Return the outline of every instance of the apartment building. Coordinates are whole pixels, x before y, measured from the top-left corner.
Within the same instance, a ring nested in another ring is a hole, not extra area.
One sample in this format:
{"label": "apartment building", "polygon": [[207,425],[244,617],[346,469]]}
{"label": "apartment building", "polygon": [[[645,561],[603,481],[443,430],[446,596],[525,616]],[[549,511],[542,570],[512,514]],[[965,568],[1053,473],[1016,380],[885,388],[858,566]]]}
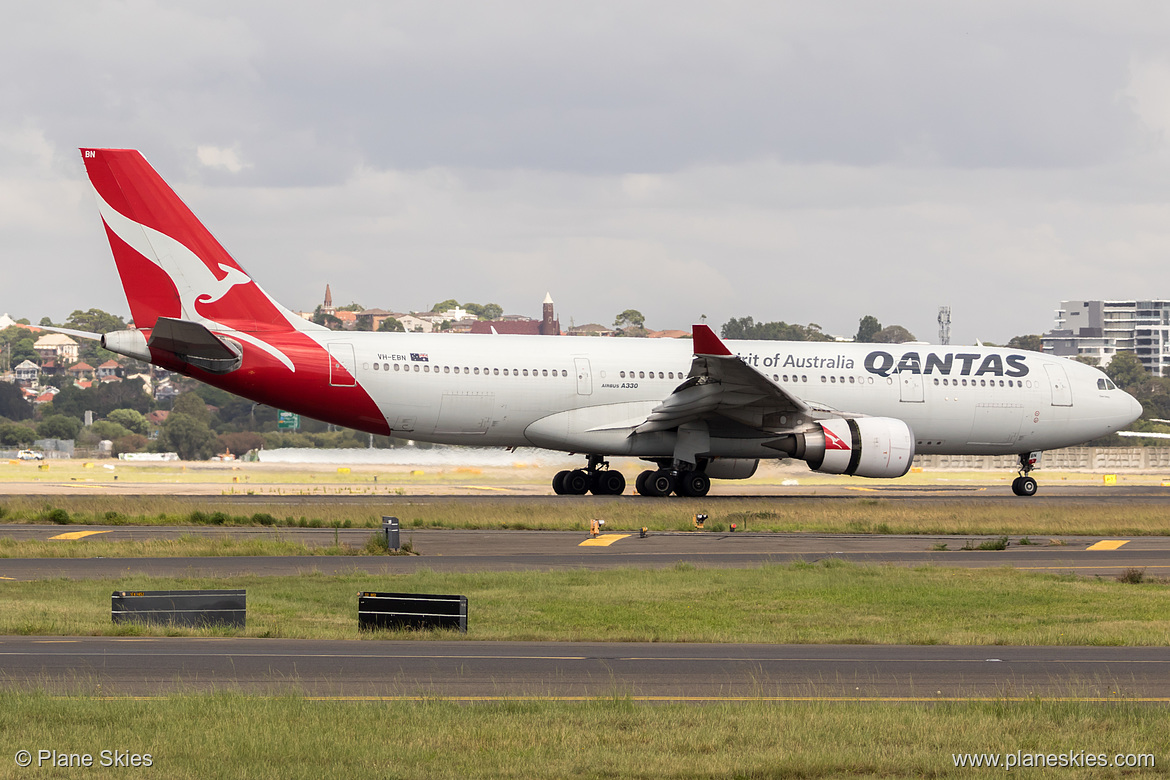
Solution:
{"label": "apartment building", "polygon": [[1067,357],[1087,356],[1096,359],[1099,366],[1105,367],[1117,351],[1133,351],[1149,372],[1156,376],[1170,376],[1170,300],[1063,300],[1056,312],[1054,329],[1042,336],[1044,353]]}

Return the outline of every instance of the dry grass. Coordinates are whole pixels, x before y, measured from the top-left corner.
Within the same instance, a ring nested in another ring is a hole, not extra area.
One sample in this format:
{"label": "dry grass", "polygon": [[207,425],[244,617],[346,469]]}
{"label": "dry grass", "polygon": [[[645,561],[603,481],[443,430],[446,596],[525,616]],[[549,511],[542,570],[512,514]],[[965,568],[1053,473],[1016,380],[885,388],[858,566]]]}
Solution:
{"label": "dry grass", "polygon": [[587,530],[591,519],[600,516],[612,530],[687,530],[696,511],[709,514],[708,529],[718,531],[735,522],[741,531],[1021,536],[1116,535],[1161,535],[1167,532],[1164,503],[1137,498],[1123,503],[1094,502],[1047,504],[1013,500],[976,502],[952,499],[916,501],[839,497],[750,498],[647,500],[633,497],[579,501],[551,498],[519,501],[504,499],[412,501],[409,497],[387,496],[381,500],[339,501],[327,496],[281,501],[219,497],[125,496],[0,497],[0,522],[39,522],[98,525],[263,525],[307,527],[378,527],[383,513],[399,516],[404,528]]}

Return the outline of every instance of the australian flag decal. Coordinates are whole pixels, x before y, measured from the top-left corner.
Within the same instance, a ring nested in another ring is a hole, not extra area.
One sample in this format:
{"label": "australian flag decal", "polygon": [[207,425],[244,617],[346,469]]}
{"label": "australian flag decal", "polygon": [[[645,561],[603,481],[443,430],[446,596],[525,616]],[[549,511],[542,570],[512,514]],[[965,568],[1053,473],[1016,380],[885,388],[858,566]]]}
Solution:
{"label": "australian flag decal", "polygon": [[428,353],[416,353],[412,352],[410,355],[410,360],[418,362],[429,362]]}

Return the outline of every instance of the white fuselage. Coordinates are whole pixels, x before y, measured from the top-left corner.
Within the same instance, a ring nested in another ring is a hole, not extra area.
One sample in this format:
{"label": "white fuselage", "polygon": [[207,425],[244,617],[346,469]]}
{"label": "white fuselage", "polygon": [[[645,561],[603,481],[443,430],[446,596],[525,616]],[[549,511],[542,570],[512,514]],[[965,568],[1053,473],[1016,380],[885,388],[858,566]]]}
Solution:
{"label": "white fuselage", "polygon": [[[357,380],[374,399],[395,435],[422,441],[489,446],[534,446],[603,455],[666,456],[673,451],[673,434],[632,435],[632,430],[686,378],[693,358],[691,340],[481,335],[337,333],[311,334],[352,369]],[[1118,430],[1141,414],[1136,400],[1108,382],[1100,370],[1080,363],[1026,351],[979,347],[802,342],[728,341],[728,348],[787,393],[816,408],[837,410],[844,416],[890,417],[902,420],[911,428],[917,453],[968,454],[1007,454],[1072,446]],[[711,454],[724,457],[774,458],[782,455],[762,445],[762,438],[712,431]]]}

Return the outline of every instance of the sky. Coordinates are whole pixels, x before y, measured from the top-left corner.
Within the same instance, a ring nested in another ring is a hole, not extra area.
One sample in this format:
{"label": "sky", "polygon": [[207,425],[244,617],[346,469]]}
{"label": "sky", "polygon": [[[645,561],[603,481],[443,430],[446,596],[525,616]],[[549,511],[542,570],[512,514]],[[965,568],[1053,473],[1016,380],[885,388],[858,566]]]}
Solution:
{"label": "sky", "polygon": [[828,333],[850,336],[867,313],[934,342],[939,305],[952,307],[952,343],[997,342],[1050,329],[1061,299],[1170,298],[1170,7],[1163,2],[734,2],[303,2],[50,1],[8,4],[0,44],[0,313],[59,322],[76,308],[128,313],[77,147],[127,147],[139,149],[255,280],[291,309],[313,309],[329,283],[335,304],[422,311],[445,299],[499,303],[508,312],[538,317],[545,292],[552,294],[562,324],[609,323],[624,309],[639,309],[651,329],[686,328],[703,317],[716,328],[732,317],[819,324]]}

